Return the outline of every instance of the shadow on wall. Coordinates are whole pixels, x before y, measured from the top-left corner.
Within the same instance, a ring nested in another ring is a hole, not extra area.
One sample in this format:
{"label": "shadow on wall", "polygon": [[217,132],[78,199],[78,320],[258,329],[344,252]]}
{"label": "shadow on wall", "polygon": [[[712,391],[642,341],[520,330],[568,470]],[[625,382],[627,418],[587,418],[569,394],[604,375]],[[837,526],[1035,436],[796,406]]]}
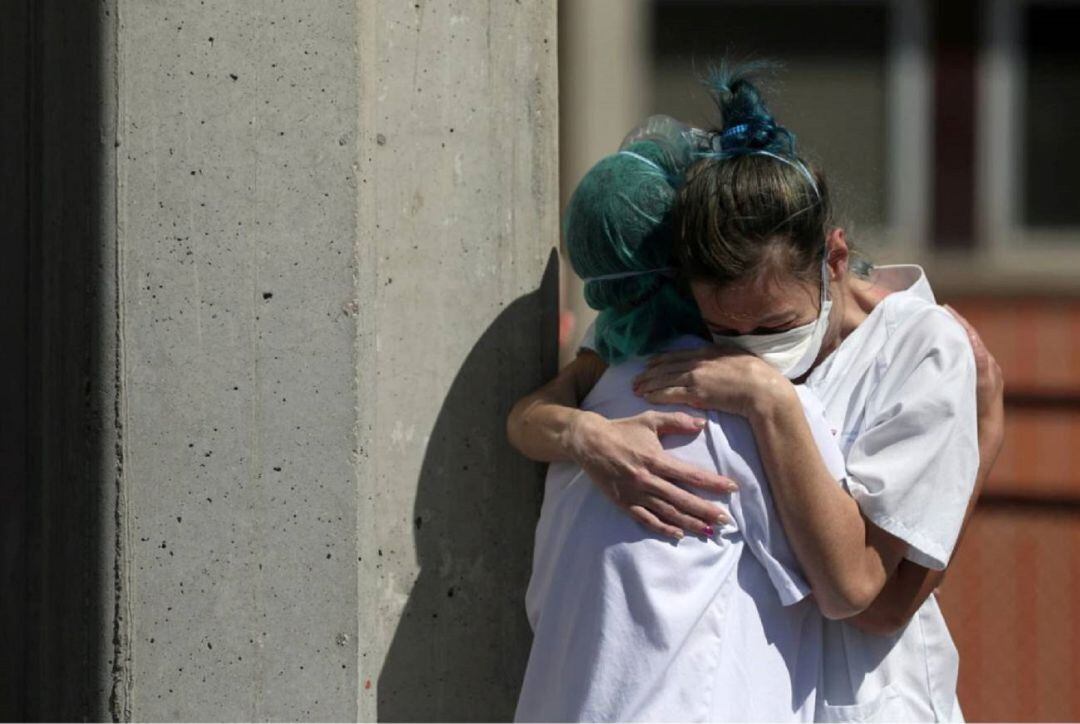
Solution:
{"label": "shadow on wall", "polygon": [[0,477],[0,720],[98,721],[112,718],[108,705],[111,683],[112,630],[107,626],[112,610],[109,543],[116,460],[112,456],[112,273],[107,247],[103,159],[115,153],[102,107],[108,99],[101,47],[107,7],[98,2],[30,2],[6,0],[0,4],[0,140],[0,175],[5,187],[0,196],[2,255],[0,284],[6,295],[0,313],[0,455],[5,469]]}
{"label": "shadow on wall", "polygon": [[531,567],[533,536],[542,498],[545,466],[525,460],[506,442],[505,419],[513,402],[556,374],[557,357],[558,258],[553,249],[538,289],[514,301],[495,319],[473,347],[453,381],[434,426],[422,466],[412,523],[420,571],[397,627],[378,684],[378,720],[383,721],[509,721],[512,717],[532,638],[524,610],[524,595]]}

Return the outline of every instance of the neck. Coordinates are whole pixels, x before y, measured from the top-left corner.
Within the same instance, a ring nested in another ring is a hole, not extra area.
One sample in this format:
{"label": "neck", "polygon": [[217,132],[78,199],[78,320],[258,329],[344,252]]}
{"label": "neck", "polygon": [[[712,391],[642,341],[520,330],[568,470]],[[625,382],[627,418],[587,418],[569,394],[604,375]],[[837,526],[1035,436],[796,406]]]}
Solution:
{"label": "neck", "polygon": [[859,285],[861,281],[852,275],[846,275],[839,285],[838,295],[840,299],[838,301],[842,306],[839,327],[839,340],[843,340],[860,324],[866,319],[872,306],[868,308],[864,306],[862,296],[859,292]]}
{"label": "neck", "polygon": [[859,286],[860,280],[848,273],[840,282],[833,285],[831,291],[834,295],[832,318],[830,325],[832,328],[826,338],[826,342],[823,346],[821,359],[829,354],[860,324],[865,320],[872,305],[868,307],[863,304]]}

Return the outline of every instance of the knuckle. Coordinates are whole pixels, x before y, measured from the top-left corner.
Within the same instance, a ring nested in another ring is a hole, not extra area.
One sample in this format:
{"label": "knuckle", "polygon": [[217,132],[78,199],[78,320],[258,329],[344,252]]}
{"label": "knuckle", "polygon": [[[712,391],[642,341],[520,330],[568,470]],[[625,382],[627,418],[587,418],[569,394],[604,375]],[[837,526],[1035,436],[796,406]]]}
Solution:
{"label": "knuckle", "polygon": [[654,452],[647,452],[639,453],[639,461],[645,467],[636,471],[639,475],[647,476],[650,471],[663,467],[661,461],[661,457]]}
{"label": "knuckle", "polygon": [[671,505],[662,499],[654,498],[652,501],[652,509],[661,518],[671,523],[677,522],[679,517],[678,511]]}
{"label": "knuckle", "polygon": [[648,473],[644,471],[637,471],[631,476],[631,481],[634,487],[638,490],[647,493],[655,493],[657,486],[653,477]]}
{"label": "knuckle", "polygon": [[[690,485],[697,486],[701,484],[703,477],[700,472],[690,469],[680,469],[678,472],[679,481]],[[687,497],[694,497],[687,493],[684,495],[680,495],[678,499],[683,500]]]}

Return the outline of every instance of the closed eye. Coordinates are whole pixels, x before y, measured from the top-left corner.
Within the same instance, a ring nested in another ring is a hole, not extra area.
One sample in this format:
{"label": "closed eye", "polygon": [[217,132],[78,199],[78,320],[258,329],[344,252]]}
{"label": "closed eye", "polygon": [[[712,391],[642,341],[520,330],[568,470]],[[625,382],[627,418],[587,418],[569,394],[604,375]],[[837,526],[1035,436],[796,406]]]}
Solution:
{"label": "closed eye", "polygon": [[[792,323],[787,323],[774,327],[759,327],[747,333],[749,335],[759,335],[776,334],[789,331],[796,326]],[[709,325],[710,331],[715,334],[725,336],[739,336],[742,334],[735,330],[717,327]]]}

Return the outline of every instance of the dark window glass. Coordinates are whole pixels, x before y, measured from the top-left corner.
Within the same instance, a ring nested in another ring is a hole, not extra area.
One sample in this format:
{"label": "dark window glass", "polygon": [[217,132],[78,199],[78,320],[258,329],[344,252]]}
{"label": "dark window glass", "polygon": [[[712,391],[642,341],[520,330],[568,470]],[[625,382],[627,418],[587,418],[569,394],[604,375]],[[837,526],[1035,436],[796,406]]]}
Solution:
{"label": "dark window glass", "polygon": [[1080,226],[1080,136],[1080,34],[1080,5],[1049,4],[1027,6],[1025,13],[1024,48],[1026,52],[1026,71],[1023,76],[1026,93],[1021,95],[1022,147],[1022,220],[1025,225],[1039,227]]}
{"label": "dark window glass", "polygon": [[653,66],[650,92],[651,112],[669,114],[700,125],[716,121],[706,92],[693,78],[712,60],[722,57],[780,60],[782,67],[766,90],[774,116],[796,134],[802,154],[824,166],[842,220],[873,226],[886,224],[886,57],[888,45],[889,8],[883,4],[655,0],[652,7]]}

